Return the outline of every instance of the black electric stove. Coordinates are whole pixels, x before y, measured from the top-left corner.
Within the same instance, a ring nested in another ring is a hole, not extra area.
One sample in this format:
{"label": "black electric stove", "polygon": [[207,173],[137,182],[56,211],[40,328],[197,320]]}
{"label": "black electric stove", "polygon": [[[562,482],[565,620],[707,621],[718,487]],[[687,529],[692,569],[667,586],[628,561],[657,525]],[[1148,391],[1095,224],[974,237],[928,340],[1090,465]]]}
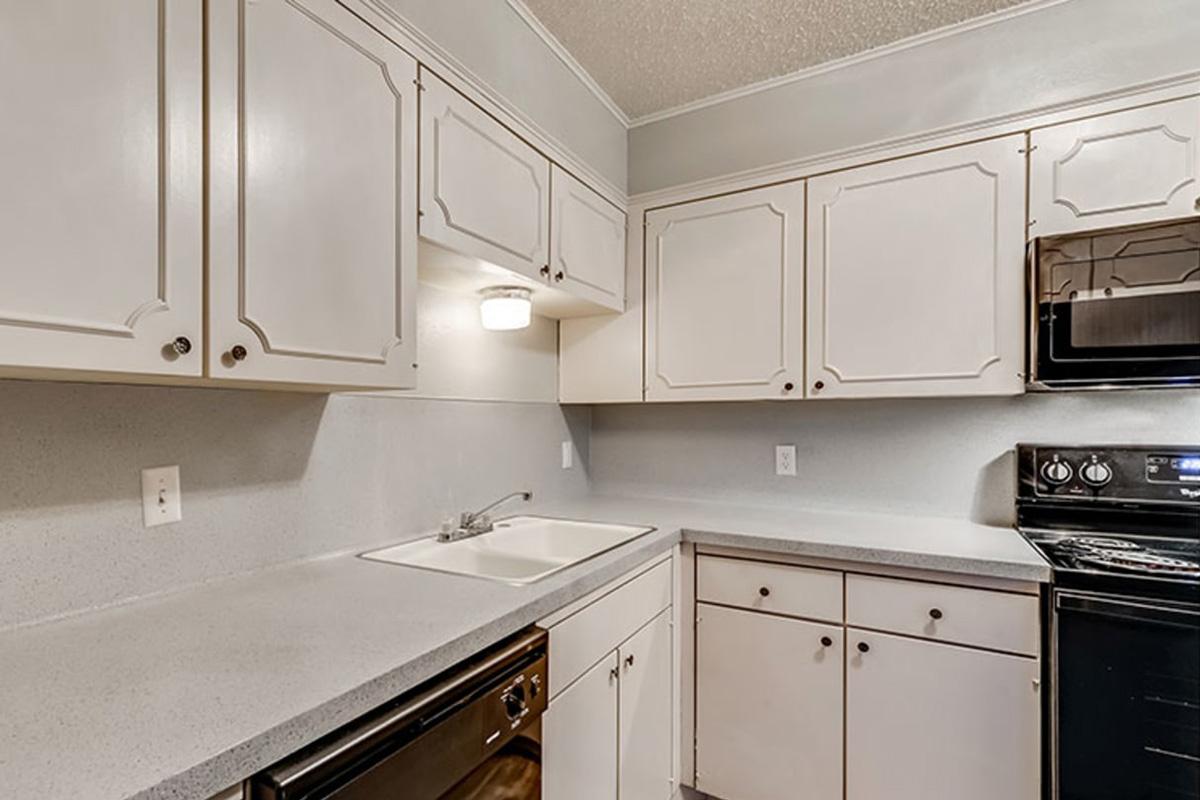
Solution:
{"label": "black electric stove", "polygon": [[1018,445],[1017,519],[1020,531],[1053,567],[1045,619],[1050,648],[1048,711],[1050,723],[1051,797],[1057,800],[1195,800],[1200,797],[1200,446],[1079,447]]}

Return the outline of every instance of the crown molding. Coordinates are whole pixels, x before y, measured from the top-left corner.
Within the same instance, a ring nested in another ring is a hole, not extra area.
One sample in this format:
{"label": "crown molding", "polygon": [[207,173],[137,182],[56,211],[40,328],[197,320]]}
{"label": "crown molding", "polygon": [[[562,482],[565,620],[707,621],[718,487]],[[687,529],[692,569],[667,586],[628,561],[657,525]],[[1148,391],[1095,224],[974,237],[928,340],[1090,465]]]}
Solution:
{"label": "crown molding", "polygon": [[631,119],[604,90],[566,48],[541,22],[522,0],[507,0],[507,4],[516,12],[527,25],[575,76],[618,121],[628,129],[631,124]]}
{"label": "crown molding", "polygon": [[[1045,10],[1072,0],[1031,0],[1020,5],[915,35],[872,49],[815,65],[790,73],[732,89],[659,111],[629,119],[628,127],[632,129],[709,107],[864,63],[1006,21],[1024,15]],[[510,4],[521,0],[509,0]]]}
{"label": "crown molding", "polygon": [[1051,104],[1042,105],[935,129],[799,158],[634,194],[628,200],[631,209],[646,210],[813,176],[930,150],[1037,129],[1070,121],[1193,96],[1200,96],[1200,69]]}
{"label": "crown molding", "polygon": [[496,90],[486,81],[420,29],[385,0],[338,0],[412,56],[420,63],[448,81],[459,91],[552,160],[599,192],[610,201],[623,208],[628,200],[626,190],[591,167],[589,163]]}

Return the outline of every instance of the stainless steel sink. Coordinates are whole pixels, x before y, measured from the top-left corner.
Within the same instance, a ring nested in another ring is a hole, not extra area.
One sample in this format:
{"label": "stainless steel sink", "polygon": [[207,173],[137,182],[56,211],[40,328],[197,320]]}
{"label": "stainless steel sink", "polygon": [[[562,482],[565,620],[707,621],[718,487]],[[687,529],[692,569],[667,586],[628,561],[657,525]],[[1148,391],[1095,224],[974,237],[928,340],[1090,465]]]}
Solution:
{"label": "stainless steel sink", "polygon": [[493,531],[457,541],[443,542],[428,538],[365,553],[363,558],[442,572],[474,576],[517,585],[530,584],[558,571],[582,562],[653,531],[652,527],[622,525],[533,516],[516,516],[496,521]]}

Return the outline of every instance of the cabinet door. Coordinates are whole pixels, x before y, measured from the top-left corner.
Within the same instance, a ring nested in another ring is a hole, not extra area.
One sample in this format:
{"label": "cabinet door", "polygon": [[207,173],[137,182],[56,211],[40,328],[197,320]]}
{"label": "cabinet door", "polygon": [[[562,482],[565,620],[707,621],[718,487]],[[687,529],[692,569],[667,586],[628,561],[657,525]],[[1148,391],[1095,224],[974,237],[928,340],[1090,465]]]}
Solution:
{"label": "cabinet door", "polygon": [[628,800],[670,800],[674,788],[672,770],[672,660],[671,612],[668,608],[621,646],[619,652],[621,673],[619,696],[619,797]]}
{"label": "cabinet door", "polygon": [[1200,96],[1034,130],[1030,135],[1030,236],[1036,236],[1168,219],[1200,213]]}
{"label": "cabinet door", "polygon": [[626,217],[623,212],[555,164],[552,169],[551,194],[553,204],[551,218],[551,278],[556,285],[574,295],[615,311],[624,311]]}
{"label": "cabinet door", "polygon": [[764,399],[799,396],[803,379],[804,201],[802,184],[788,184],[652,211],[646,215],[646,400]]}
{"label": "cabinet door", "polygon": [[696,658],[696,789],[727,800],[774,800],[801,796],[809,800],[842,800],[843,760],[843,628],[698,603]]}
{"label": "cabinet door", "polygon": [[551,701],[542,718],[542,800],[616,800],[618,769],[618,655],[613,651]]}
{"label": "cabinet door", "polygon": [[1024,390],[1024,177],[1023,136],[1012,136],[827,175],[809,180],[808,297],[808,397],[878,397],[1018,394]]}
{"label": "cabinet door", "polygon": [[846,800],[928,800],[932,798],[971,798],[975,800],[1037,800],[1040,796],[1040,730],[1039,669],[1038,660],[849,629],[846,698]]}
{"label": "cabinet door", "polygon": [[209,3],[209,131],[210,147],[209,374],[220,379],[401,388],[414,384],[416,272],[416,61],[333,0],[214,0]]}
{"label": "cabinet door", "polygon": [[422,68],[421,135],[421,236],[444,247],[515,271],[535,280],[545,280],[549,273],[550,162],[546,158],[435,75]]}
{"label": "cabinet door", "polygon": [[[0,362],[0,374],[22,374],[41,369],[199,376],[202,363],[202,16],[200,0],[165,3],[142,0],[114,3],[47,0],[35,3],[0,3],[0,95],[4,118],[0,126]],[[169,345],[184,336],[192,347],[183,355]]]}

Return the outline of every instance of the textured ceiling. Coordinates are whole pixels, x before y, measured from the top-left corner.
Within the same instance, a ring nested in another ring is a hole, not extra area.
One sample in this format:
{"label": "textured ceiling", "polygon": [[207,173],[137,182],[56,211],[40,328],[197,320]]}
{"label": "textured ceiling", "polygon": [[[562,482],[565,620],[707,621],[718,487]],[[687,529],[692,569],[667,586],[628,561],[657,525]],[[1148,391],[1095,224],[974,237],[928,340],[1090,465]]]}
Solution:
{"label": "textured ceiling", "polygon": [[872,49],[914,35],[1014,6],[1026,0],[524,0],[526,5],[627,115],[636,118],[729,90]]}

